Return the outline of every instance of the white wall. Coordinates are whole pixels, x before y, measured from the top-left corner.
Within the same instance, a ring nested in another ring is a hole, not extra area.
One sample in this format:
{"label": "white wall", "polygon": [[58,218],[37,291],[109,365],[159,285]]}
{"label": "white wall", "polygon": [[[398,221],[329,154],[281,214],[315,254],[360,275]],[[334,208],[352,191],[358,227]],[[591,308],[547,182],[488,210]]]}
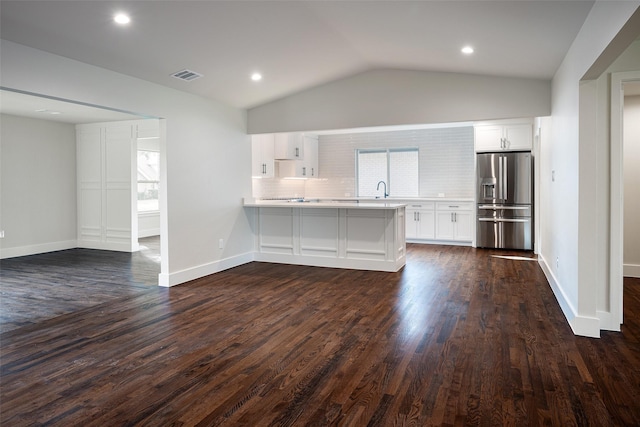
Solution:
{"label": "white wall", "polygon": [[0,240],[0,258],[20,256],[49,251],[72,248],[76,246],[76,153],[75,130],[73,125],[37,119],[7,115],[0,115],[0,151],[1,155],[0,180],[0,229],[5,230],[5,238]]}
{"label": "white wall", "polygon": [[624,149],[624,252],[623,259],[625,276],[640,277],[640,96],[627,96],[624,100]]}
{"label": "white wall", "polygon": [[[1,83],[5,87],[85,102],[163,118],[161,122],[162,136],[161,209],[167,210],[162,217],[161,253],[163,257],[160,280],[163,285],[176,284],[251,260],[253,243],[249,218],[242,205],[242,197],[251,197],[250,141],[246,133],[246,112],[206,99],[3,40],[0,51]],[[219,238],[225,239],[224,249],[218,248]]]}
{"label": "white wall", "polygon": [[323,85],[249,110],[248,115],[249,133],[265,133],[287,131],[305,131],[407,124],[425,124],[527,117],[546,116],[550,114],[550,81],[541,80],[420,71],[384,70],[373,70]]}
{"label": "white wall", "polygon": [[[607,231],[605,226],[608,201],[608,188],[602,183],[608,173],[608,157],[602,141],[606,132],[600,122],[607,114],[601,100],[597,81],[581,82],[582,78],[610,45],[620,30],[634,13],[640,2],[596,2],[586,21],[553,79],[551,135],[541,146],[541,197],[547,199],[540,209],[541,232],[540,261],[562,308],[574,331],[579,335],[599,336],[600,322],[598,311],[599,278],[607,278],[603,266],[606,259]],[[636,34],[629,37],[626,44],[635,38]],[[555,181],[551,181],[554,170]]]}

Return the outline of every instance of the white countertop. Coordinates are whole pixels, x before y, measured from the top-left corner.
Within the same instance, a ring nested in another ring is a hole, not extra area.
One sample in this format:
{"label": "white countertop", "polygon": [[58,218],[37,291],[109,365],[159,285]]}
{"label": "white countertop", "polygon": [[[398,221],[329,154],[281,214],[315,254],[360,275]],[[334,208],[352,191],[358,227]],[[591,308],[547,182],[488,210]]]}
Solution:
{"label": "white countertop", "polygon": [[348,201],[322,201],[300,201],[278,200],[259,200],[247,199],[243,202],[245,207],[276,207],[280,208],[284,207],[289,208],[313,208],[354,209],[396,209],[407,206],[403,203],[374,202]]}
{"label": "white countertop", "polygon": [[329,199],[336,201],[348,201],[371,202],[377,203],[383,201],[390,203],[405,203],[403,204],[422,202],[474,202],[475,198],[453,197],[404,197],[406,198],[398,197],[394,197],[383,199],[367,197],[345,197],[343,198],[337,197]]}

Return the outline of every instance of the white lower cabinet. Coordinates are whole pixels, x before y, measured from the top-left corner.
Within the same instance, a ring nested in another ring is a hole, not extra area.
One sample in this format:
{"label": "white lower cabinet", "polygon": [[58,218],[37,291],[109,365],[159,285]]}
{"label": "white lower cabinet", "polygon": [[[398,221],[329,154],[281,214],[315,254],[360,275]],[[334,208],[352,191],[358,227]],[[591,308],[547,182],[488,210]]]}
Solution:
{"label": "white lower cabinet", "polygon": [[460,203],[452,202],[438,202],[436,205],[436,217],[435,240],[462,241],[472,242],[472,217],[473,207],[471,203],[464,202]]}
{"label": "white lower cabinet", "polygon": [[424,203],[422,204],[413,204],[407,205],[406,212],[406,239],[435,239],[435,220],[434,203]]}

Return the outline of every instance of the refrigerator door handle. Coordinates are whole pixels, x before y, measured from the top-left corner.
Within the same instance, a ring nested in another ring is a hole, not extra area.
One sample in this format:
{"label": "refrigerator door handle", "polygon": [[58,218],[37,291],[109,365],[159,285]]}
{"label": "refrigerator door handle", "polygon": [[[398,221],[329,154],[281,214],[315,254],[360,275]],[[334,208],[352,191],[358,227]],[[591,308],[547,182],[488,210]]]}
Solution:
{"label": "refrigerator door handle", "polygon": [[503,200],[507,201],[508,193],[508,170],[507,172],[508,164],[508,160],[506,156],[504,156],[503,159],[504,164],[503,169]]}
{"label": "refrigerator door handle", "polygon": [[515,219],[495,218],[478,218],[479,223],[480,222],[504,222],[521,223],[525,223],[530,221],[530,219]]}
{"label": "refrigerator door handle", "polygon": [[478,208],[481,209],[493,209],[514,210],[526,210],[530,209],[530,207],[522,206],[512,206],[492,205],[479,205]]}
{"label": "refrigerator door handle", "polygon": [[503,187],[504,183],[502,179],[503,178],[503,174],[502,167],[503,167],[502,156],[499,156],[498,159],[498,187],[499,185],[497,198],[502,201],[503,199]]}

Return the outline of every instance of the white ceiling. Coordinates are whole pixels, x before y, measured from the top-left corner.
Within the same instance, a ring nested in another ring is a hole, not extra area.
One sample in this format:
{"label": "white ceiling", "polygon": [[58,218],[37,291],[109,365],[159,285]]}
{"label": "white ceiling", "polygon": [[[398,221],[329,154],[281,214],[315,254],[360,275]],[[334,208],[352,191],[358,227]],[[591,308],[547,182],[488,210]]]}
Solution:
{"label": "white ceiling", "polygon": [[[250,108],[326,82],[367,70],[381,68],[442,71],[550,79],[555,72],[593,5],[593,1],[568,0],[504,1],[221,1],[1,1],[0,35],[4,39],[146,80],[221,101],[240,108]],[[204,74],[203,78],[190,82],[177,81],[169,75],[185,68]],[[127,27],[115,26],[111,15],[120,10],[128,12],[133,20]],[[460,48],[466,44],[474,45],[476,52],[471,56],[461,55]],[[252,82],[248,76],[257,69],[265,76],[261,82]]]}
{"label": "white ceiling", "polygon": [[0,113],[18,116],[29,117],[44,120],[74,124],[120,121],[138,119],[142,118],[142,116],[131,113],[116,111],[102,107],[93,106],[82,104],[67,100],[56,99],[11,91],[7,90],[0,90]]}

